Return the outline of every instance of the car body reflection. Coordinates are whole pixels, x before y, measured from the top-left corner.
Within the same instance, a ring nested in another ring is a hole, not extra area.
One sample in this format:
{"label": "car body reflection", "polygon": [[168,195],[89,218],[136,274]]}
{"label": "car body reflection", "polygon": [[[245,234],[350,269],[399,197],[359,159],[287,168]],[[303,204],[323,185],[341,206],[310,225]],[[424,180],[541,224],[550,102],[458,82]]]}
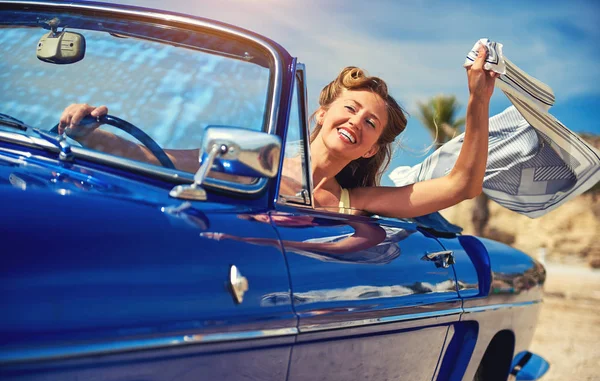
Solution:
{"label": "car body reflection", "polygon": [[[407,238],[418,230],[407,229],[396,227],[382,226],[372,223],[358,223],[348,222],[340,225],[346,225],[352,228],[353,232],[300,240],[287,240],[281,241],[288,252],[313,258],[321,261],[358,264],[386,264],[399,257],[401,253],[400,247],[397,243]],[[240,214],[237,218],[273,224],[278,227],[291,228],[300,228],[326,226],[334,226],[331,221],[304,215],[279,214],[275,215],[261,214]],[[206,232],[201,234],[205,238],[238,240],[258,245],[279,245],[278,241],[259,238],[235,236],[218,232]]]}
{"label": "car body reflection", "polygon": [[[425,282],[416,282],[411,285],[397,285],[378,287],[376,286],[364,285],[346,288],[314,290],[303,292],[293,293],[294,305],[322,302],[347,301],[353,301],[373,299],[399,297],[418,294],[452,292],[456,292],[456,283],[452,280],[447,280],[436,284],[432,284]],[[273,293],[264,295],[261,301],[261,306],[268,306],[289,303],[289,293]]]}

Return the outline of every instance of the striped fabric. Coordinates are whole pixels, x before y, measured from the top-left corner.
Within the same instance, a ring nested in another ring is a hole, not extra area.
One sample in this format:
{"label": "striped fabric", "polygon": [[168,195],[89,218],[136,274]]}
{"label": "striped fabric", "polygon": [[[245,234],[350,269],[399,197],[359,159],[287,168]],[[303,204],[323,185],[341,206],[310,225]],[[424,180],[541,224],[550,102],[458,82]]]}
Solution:
{"label": "striped fabric", "polygon": [[[486,69],[504,73],[496,82],[496,86],[502,90],[513,105],[500,114],[490,118],[489,131],[489,153],[483,188],[488,197],[509,209],[534,218],[543,215],[590,188],[600,180],[600,153],[547,112],[554,103],[555,98],[551,88],[525,73],[502,55],[502,45],[483,39],[476,43],[464,62],[467,67],[475,58],[480,44],[484,43],[488,48],[490,58],[486,62]],[[402,186],[448,174],[454,165],[461,148],[465,134],[461,134],[442,146],[421,163],[413,167],[398,167],[391,172],[390,177],[396,186]]]}

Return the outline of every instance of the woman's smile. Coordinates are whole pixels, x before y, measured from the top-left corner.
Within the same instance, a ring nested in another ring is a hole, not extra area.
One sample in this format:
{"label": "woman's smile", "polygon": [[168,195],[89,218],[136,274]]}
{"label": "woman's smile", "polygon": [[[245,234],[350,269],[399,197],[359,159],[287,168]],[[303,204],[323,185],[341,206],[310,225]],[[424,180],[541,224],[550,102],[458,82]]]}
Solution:
{"label": "woman's smile", "polygon": [[340,139],[345,142],[352,145],[357,143],[357,138],[355,133],[349,129],[344,127],[342,127],[337,129]]}

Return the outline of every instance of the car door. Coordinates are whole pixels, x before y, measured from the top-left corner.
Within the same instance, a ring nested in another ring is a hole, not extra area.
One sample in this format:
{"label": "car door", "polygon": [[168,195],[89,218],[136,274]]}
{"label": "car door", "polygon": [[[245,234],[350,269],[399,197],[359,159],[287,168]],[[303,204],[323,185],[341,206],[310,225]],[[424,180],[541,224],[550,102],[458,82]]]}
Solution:
{"label": "car door", "polygon": [[[314,210],[313,204],[306,114],[306,91],[303,65],[298,65],[291,110],[284,150],[284,162],[276,212],[271,213],[271,221],[281,238],[290,272],[293,306],[299,318],[299,333],[290,361],[289,380],[330,380],[379,379],[431,380],[434,375],[449,327],[459,319],[461,308],[452,267],[439,267],[444,250],[437,240],[421,233],[415,224],[407,221],[385,220],[341,214],[336,210]],[[285,159],[292,163],[297,165],[285,165]]]}
{"label": "car door", "polygon": [[[0,378],[4,380],[20,379],[37,380],[95,379],[110,380],[230,380],[251,379],[285,381],[297,322],[288,297],[275,304],[266,299],[270,294],[289,295],[289,282],[285,259],[279,245],[258,246],[247,243],[248,238],[278,241],[273,226],[255,219],[246,207],[238,210],[232,205],[213,203],[184,204],[172,206],[81,195],[62,196],[55,192],[13,190],[2,186],[2,198],[7,202],[0,237],[17,251],[3,253],[3,264],[0,274],[1,315]],[[35,227],[52,226],[57,217],[69,223],[54,231]],[[27,205],[30,211],[42,211],[46,213],[23,213],[22,205]],[[242,277],[246,280],[238,288],[231,283]],[[53,244],[49,238],[58,238],[60,244]],[[234,289],[240,290],[241,298],[233,294]],[[58,234],[67,226],[68,235]],[[146,201],[155,196],[146,192]]]}
{"label": "car door", "polygon": [[444,267],[426,257],[444,250],[436,240],[422,234],[414,223],[343,215],[336,213],[282,207],[271,215],[283,243],[290,272],[294,307],[299,317],[299,336],[292,354],[289,380],[344,380],[355,379],[430,380],[435,372],[449,326],[458,321],[461,309],[452,267]]}

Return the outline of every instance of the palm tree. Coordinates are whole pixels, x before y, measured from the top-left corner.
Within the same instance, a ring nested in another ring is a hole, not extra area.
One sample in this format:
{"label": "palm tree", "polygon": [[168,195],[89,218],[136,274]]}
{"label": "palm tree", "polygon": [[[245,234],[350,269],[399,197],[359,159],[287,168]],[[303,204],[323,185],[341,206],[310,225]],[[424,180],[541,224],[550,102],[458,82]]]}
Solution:
{"label": "palm tree", "polygon": [[[460,106],[455,96],[449,95],[437,95],[432,98],[426,103],[418,103],[420,113],[419,118],[423,124],[430,132],[435,142],[436,149],[453,138],[461,132],[465,122],[465,117],[456,118]],[[474,228],[475,235],[479,236],[483,236],[489,219],[489,214],[488,197],[483,193],[475,199],[471,220]]]}
{"label": "palm tree", "polygon": [[461,132],[465,122],[465,118],[463,117],[456,119],[457,114],[460,106],[455,96],[449,95],[437,95],[432,98],[426,103],[418,103],[420,113],[419,118],[424,125],[431,133],[437,148],[448,141]]}

